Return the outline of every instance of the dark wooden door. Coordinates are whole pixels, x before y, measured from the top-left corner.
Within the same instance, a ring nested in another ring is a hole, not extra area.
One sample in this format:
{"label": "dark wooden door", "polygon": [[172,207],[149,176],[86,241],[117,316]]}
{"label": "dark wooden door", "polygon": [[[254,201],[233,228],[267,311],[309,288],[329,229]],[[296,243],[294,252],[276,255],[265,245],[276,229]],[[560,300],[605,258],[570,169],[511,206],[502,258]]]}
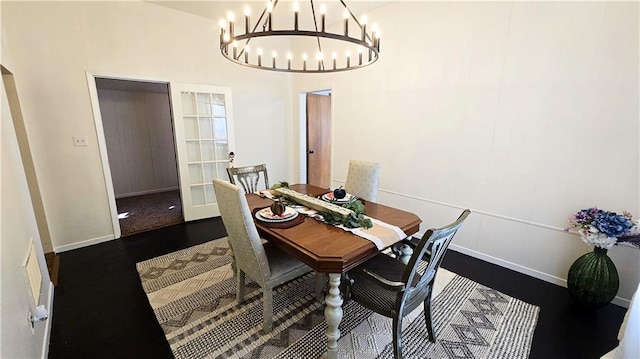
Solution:
{"label": "dark wooden door", "polygon": [[331,160],[331,95],[320,95],[308,93],[306,98],[307,102],[307,112],[306,116],[307,120],[307,183],[323,188],[330,188]]}

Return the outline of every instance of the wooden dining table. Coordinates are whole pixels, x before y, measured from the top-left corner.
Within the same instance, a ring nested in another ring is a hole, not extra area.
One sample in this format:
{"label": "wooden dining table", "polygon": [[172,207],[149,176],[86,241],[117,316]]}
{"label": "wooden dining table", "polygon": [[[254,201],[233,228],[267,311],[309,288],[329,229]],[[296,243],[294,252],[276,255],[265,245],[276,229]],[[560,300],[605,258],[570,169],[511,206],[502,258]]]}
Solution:
{"label": "wooden dining table", "polygon": [[[329,289],[325,299],[326,308],[324,312],[327,325],[327,358],[337,358],[337,342],[340,337],[339,325],[343,317],[342,299],[339,287],[342,274],[378,254],[380,250],[370,241],[347,231],[311,218],[306,218],[301,224],[288,228],[274,228],[260,221],[255,222],[261,237],[303,262],[316,271],[322,273],[327,273],[329,278]],[[419,217],[412,213],[376,203],[365,201],[365,215],[396,226],[403,230],[408,236],[418,232],[421,221]],[[296,184],[289,187],[295,191],[317,197],[328,192],[328,189],[306,184]],[[272,200],[255,194],[247,194],[246,197],[251,211],[268,206],[272,204]]]}

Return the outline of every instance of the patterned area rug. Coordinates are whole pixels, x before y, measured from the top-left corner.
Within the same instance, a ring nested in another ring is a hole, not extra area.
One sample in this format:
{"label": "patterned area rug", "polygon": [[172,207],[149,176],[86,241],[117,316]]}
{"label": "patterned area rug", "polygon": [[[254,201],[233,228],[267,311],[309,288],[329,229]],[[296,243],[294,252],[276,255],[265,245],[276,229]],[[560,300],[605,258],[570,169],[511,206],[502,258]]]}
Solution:
{"label": "patterned area rug", "polygon": [[[323,305],[315,300],[313,272],[274,289],[274,329],[268,335],[262,332],[262,297],[259,288],[254,282],[247,280],[246,302],[239,308],[235,305],[235,280],[226,239],[219,239],[210,242],[139,263],[137,267],[145,292],[176,358],[318,358],[326,351],[326,343]],[[527,358],[538,316],[539,308],[510,297],[440,268],[437,277],[432,306],[436,344],[428,342],[422,310],[417,309],[403,320],[404,358]],[[393,358],[391,320],[374,313],[351,300],[343,305],[344,316],[340,325],[339,358]]]}

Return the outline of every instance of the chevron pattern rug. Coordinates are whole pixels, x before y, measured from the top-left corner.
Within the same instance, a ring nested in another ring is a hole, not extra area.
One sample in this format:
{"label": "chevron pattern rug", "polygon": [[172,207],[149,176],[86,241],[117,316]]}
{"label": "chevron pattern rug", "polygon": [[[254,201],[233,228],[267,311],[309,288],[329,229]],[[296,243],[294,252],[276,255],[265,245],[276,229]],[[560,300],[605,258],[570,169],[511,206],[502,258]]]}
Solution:
{"label": "chevron pattern rug", "polygon": [[[145,292],[176,358],[319,358],[326,350],[324,306],[315,300],[313,272],[274,289],[274,329],[268,335],[262,332],[262,301],[260,287],[248,279],[246,300],[240,308],[235,305],[235,282],[227,240],[223,238],[139,263],[137,268]],[[417,309],[403,320],[403,353],[406,358],[527,358],[540,309],[448,271],[439,269],[432,305],[436,343],[428,342],[423,313]],[[393,358],[391,320],[374,313],[351,300],[343,305],[344,316],[340,325],[339,358]]]}

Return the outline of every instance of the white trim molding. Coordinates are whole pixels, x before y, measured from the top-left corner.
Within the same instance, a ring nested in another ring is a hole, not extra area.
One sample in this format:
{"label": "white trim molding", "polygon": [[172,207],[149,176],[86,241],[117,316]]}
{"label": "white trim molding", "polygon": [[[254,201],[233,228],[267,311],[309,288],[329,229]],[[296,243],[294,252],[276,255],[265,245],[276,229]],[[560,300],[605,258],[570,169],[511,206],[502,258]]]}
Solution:
{"label": "white trim molding", "polygon": [[[499,266],[527,275],[565,288],[567,287],[567,283],[566,279],[561,278],[554,276],[520,265],[491,256],[453,244],[449,244],[449,249]],[[612,303],[623,307],[628,308],[630,304],[630,300],[617,296],[613,299]]]}
{"label": "white trim molding", "polygon": [[42,359],[48,358],[49,354],[50,335],[52,327],[52,320],[54,313],[54,295],[55,289],[53,283],[49,280],[49,294],[47,300],[46,308],[48,308],[48,320],[46,320],[46,326],[43,340]]}
{"label": "white trim molding", "polygon": [[86,247],[88,246],[105,242],[115,239],[114,234],[109,234],[111,235],[107,235],[74,243],[66,245],[58,246],[54,247],[55,253],[59,253],[75,249]]}

